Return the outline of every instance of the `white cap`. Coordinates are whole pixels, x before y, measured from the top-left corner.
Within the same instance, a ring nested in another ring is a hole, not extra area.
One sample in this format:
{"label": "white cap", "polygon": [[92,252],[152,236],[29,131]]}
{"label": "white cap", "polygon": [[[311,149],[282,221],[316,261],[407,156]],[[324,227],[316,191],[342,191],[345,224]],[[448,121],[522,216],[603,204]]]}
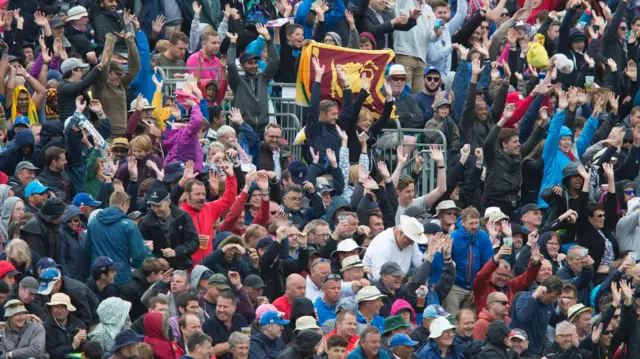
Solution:
{"label": "white cap", "polygon": [[400,222],[400,227],[403,234],[408,237],[413,241],[419,244],[426,244],[428,241],[428,239],[424,233],[424,225],[419,221],[415,218],[403,215],[401,215]]}
{"label": "white cap", "polygon": [[445,317],[439,317],[432,321],[429,328],[430,332],[429,338],[437,339],[442,335],[445,330],[455,329],[455,326],[450,323]]}
{"label": "white cap", "polygon": [[79,20],[83,17],[88,17],[88,12],[86,8],[82,6],[77,6],[70,8],[67,13],[67,21]]}
{"label": "white cap", "polygon": [[484,217],[489,217],[492,213],[501,212],[501,209],[498,207],[489,207],[485,209]]}
{"label": "white cap", "polygon": [[[150,105],[149,101],[145,98],[142,98],[142,103],[143,101],[144,106],[143,110],[151,109],[155,109],[155,107]],[[132,112],[135,111],[136,107],[137,98],[133,100],[132,101],[130,105],[130,111],[128,112]]]}
{"label": "white cap", "polygon": [[344,253],[353,251],[357,249],[361,250],[364,248],[359,246],[358,246],[356,242],[353,239],[349,238],[343,240],[338,243],[337,248],[336,250],[331,253],[330,257],[334,257],[337,253],[342,252]]}
{"label": "white cap", "polygon": [[356,301],[359,303],[363,301],[372,301],[382,297],[387,296],[383,294],[374,286],[365,286],[359,290],[355,297]]}

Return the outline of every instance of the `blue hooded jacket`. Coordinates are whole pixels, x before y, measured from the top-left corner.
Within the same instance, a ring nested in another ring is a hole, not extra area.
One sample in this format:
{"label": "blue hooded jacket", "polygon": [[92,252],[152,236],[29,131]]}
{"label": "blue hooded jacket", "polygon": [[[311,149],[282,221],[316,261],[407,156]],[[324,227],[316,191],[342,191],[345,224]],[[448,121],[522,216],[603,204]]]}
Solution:
{"label": "blue hooded jacket", "polygon": [[[565,120],[566,114],[566,110],[558,110],[550,123],[547,137],[544,146],[542,156],[544,163],[544,172],[540,190],[562,183],[562,171],[564,167],[572,161],[558,146],[559,140],[563,137],[569,136],[573,139],[573,134],[571,130],[563,125]],[[575,143],[575,151],[572,147],[572,152],[576,161],[579,162],[581,157],[589,146],[598,124],[598,118],[591,116],[586,123],[579,138]],[[539,196],[538,205],[542,208],[547,208],[548,204]]]}
{"label": "blue hooded jacket", "polygon": [[[467,231],[462,225],[462,219],[461,217],[455,222],[458,229],[451,233],[453,244],[451,253],[452,259],[456,265],[456,276],[455,285],[468,290],[473,289],[473,283],[477,273],[487,261],[491,259],[494,254],[493,249],[489,235],[484,230],[478,230],[474,235]],[[430,283],[436,283],[442,275],[442,270],[444,263],[444,259],[441,253],[437,253],[432,263],[432,270],[430,274]]]}
{"label": "blue hooded jacket", "polygon": [[137,225],[120,209],[116,207],[110,207],[101,211],[88,225],[88,233],[85,246],[85,250],[91,257],[91,264],[98,256],[108,256],[116,263],[123,265],[118,270],[115,279],[115,285],[119,286],[131,280],[132,267],[138,268],[150,252],[144,245],[144,240]]}
{"label": "blue hooded jacket", "polygon": [[541,355],[546,340],[547,326],[551,317],[552,304],[545,304],[532,297],[532,293],[528,292],[523,292],[514,305],[514,313],[510,325],[512,329],[518,328],[523,330],[528,334],[529,344],[528,349],[530,353]]}

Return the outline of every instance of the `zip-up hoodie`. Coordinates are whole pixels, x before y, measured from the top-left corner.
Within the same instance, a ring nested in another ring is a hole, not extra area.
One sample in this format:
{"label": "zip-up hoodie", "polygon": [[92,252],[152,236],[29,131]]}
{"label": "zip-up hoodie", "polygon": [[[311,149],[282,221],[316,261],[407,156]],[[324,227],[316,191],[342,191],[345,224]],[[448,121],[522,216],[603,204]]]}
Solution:
{"label": "zip-up hoodie", "polygon": [[[451,253],[453,261],[456,263],[456,278],[455,285],[469,290],[473,289],[473,283],[476,275],[480,269],[487,261],[491,259],[494,253],[489,235],[484,230],[479,230],[473,234],[467,231],[462,225],[462,218],[460,217],[456,222],[457,230],[451,233],[453,244]],[[435,260],[443,260],[441,256],[437,256]]]}

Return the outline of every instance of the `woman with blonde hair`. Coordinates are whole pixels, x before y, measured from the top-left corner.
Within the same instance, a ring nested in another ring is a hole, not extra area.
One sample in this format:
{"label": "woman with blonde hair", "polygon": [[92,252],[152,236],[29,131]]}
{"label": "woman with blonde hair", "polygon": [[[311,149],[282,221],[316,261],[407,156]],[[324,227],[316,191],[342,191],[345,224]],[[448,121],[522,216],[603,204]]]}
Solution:
{"label": "woman with blonde hair", "polygon": [[136,179],[139,183],[148,178],[156,178],[159,171],[163,169],[163,159],[153,153],[153,145],[149,135],[142,135],[134,138],[130,143],[129,157],[128,161],[121,164],[116,173],[115,177],[123,182],[125,189],[131,177],[130,174],[130,169],[135,165],[137,169],[137,177]]}
{"label": "woman with blonde hair", "polygon": [[14,266],[19,272],[23,273],[23,275],[37,277],[37,274],[34,267],[40,259],[39,255],[31,250],[26,242],[21,239],[12,239],[6,247],[4,252],[0,254],[0,260],[6,260]]}

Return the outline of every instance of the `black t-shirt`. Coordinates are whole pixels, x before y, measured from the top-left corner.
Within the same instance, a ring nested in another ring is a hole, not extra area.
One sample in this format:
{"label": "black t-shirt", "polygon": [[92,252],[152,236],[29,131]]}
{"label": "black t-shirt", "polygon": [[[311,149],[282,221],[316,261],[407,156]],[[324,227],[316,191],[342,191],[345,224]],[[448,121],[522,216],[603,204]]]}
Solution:
{"label": "black t-shirt", "polygon": [[[229,328],[214,315],[203,323],[203,332],[211,337],[212,341],[211,345],[214,346],[218,344],[227,342],[230,334],[237,331],[240,332],[242,327],[249,327],[249,325],[241,314],[237,313],[233,313],[231,329]],[[231,355],[227,352],[226,354],[215,357],[219,359],[231,359]]]}

